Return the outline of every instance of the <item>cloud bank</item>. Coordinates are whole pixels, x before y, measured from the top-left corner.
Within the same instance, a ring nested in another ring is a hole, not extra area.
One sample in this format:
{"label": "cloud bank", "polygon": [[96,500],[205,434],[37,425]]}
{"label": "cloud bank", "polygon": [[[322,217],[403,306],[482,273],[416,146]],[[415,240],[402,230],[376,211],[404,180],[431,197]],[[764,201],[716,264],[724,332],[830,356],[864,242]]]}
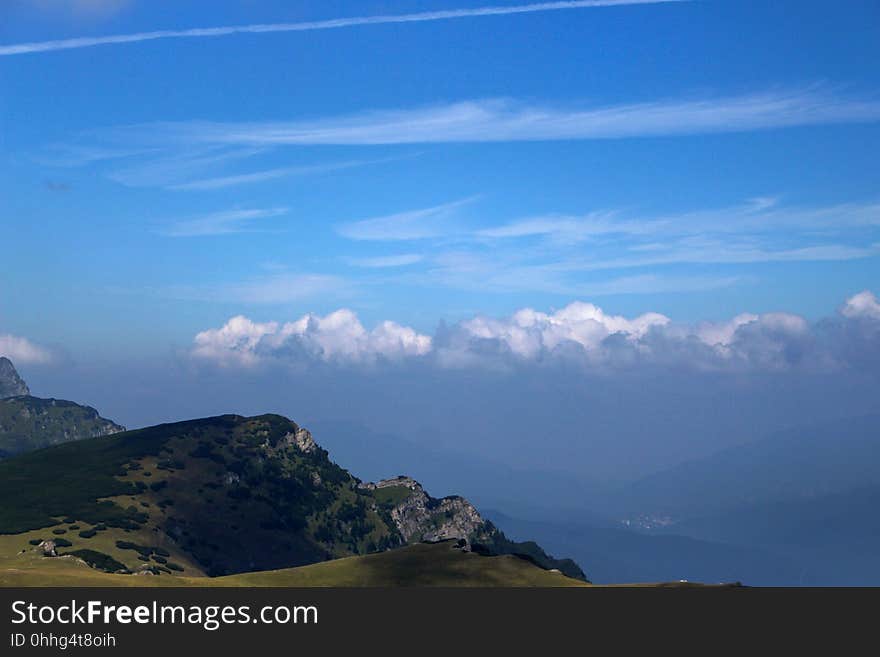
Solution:
{"label": "cloud bank", "polygon": [[473,317],[450,327],[441,326],[432,337],[387,320],[368,331],[352,310],[342,309],[323,317],[310,314],[290,323],[258,323],[240,315],[231,319],[223,326],[198,333],[190,353],[195,360],[229,366],[251,367],[269,363],[305,364],[316,362],[350,365],[375,364],[382,361],[401,362],[417,359],[440,368],[501,367],[523,364],[572,364],[598,372],[645,367],[659,367],[705,371],[818,371],[844,368],[871,369],[880,364],[880,304],[872,292],[864,291],[847,300],[837,315],[814,324],[797,315],[787,313],[741,314],[726,322],[702,322],[695,325],[678,324],[662,314],[649,312],[633,318],[608,314],[591,303],[575,302],[551,314],[525,308],[506,318]]}
{"label": "cloud bank", "polygon": [[295,321],[282,324],[277,322],[257,323],[243,316],[232,317],[223,327],[204,331],[196,335],[192,355],[198,359],[211,361],[224,365],[252,366],[266,360],[286,360],[292,362],[314,360],[329,362],[354,364],[374,363],[378,360],[397,360],[402,358],[423,356],[431,351],[432,341],[430,337],[390,321],[382,322],[369,332],[351,310],[342,309],[322,317],[314,314],[308,314]]}
{"label": "cloud bank", "polygon": [[[239,34],[258,34],[323,30],[373,25],[411,23],[565,10],[632,5],[661,4],[688,0],[569,0],[521,5],[499,6],[488,6],[469,9],[454,9],[395,15],[366,16],[293,23],[262,24],[177,30],[164,30],[97,37],[85,37],[0,46],[0,56],[6,56],[75,49],[105,45],[135,43],[160,39],[179,38],[218,37]],[[112,5],[121,4],[118,0],[77,0],[77,5]]]}
{"label": "cloud bank", "polygon": [[49,351],[37,345],[23,337],[7,334],[0,334],[0,356],[5,356],[17,364],[42,364],[52,362],[52,356]]}

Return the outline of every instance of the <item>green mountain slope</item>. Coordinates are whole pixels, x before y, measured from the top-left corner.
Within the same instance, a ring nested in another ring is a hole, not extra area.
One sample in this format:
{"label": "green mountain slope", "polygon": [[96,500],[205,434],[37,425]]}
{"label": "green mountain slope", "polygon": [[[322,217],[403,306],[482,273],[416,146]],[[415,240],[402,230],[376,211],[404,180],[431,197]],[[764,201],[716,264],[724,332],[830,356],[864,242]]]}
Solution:
{"label": "green mountain slope", "polygon": [[340,587],[465,586],[565,587],[588,586],[586,582],[542,569],[525,560],[509,555],[486,557],[456,549],[454,541],[434,544],[418,544],[363,556],[349,557],[296,568],[247,573],[214,578],[182,576],[170,577],[137,577],[99,572],[75,557],[48,559],[29,554],[21,554],[7,563],[0,557],[0,586],[52,586],[63,587],[86,586],[174,586],[271,587]]}
{"label": "green mountain slope", "polygon": [[30,396],[17,396],[8,398],[0,399],[0,458],[6,457],[60,443],[123,432],[125,428],[101,417],[95,409],[68,401],[52,399],[43,399]]}
{"label": "green mountain slope", "polygon": [[417,484],[422,512],[412,514],[415,487],[364,484],[333,463],[305,429],[276,414],[248,418],[228,415],[159,426],[59,445],[0,461],[0,536],[0,550],[55,555],[72,554],[100,570],[194,576],[216,576],[294,567],[389,549],[425,539],[456,538],[479,553],[522,553],[544,568],[557,568],[584,577],[575,563],[555,561],[532,544],[514,544],[488,523],[462,498],[431,499]]}

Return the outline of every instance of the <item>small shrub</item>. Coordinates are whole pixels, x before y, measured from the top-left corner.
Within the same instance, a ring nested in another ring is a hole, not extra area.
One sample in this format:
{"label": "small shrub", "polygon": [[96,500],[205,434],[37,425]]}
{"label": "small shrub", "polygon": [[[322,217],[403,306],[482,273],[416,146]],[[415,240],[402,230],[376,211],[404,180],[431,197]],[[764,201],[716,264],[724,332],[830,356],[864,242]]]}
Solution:
{"label": "small shrub", "polygon": [[139,545],[130,541],[126,541],[116,540],[116,548],[123,550],[133,550],[144,556],[149,556],[153,550],[152,548],[144,546]]}
{"label": "small shrub", "polygon": [[166,565],[168,569],[178,572],[183,572],[184,568],[178,564],[174,562],[168,561]]}
{"label": "small shrub", "polygon": [[106,554],[89,549],[81,549],[64,554],[70,554],[79,558],[86,562],[90,567],[107,572],[127,571],[125,565]]}
{"label": "small shrub", "polygon": [[80,531],[78,535],[82,538],[87,539],[94,537],[97,533],[96,529],[91,529],[87,530]]}
{"label": "small shrub", "polygon": [[73,545],[71,541],[63,538],[58,538],[54,540],[56,548],[66,547],[70,547]]}
{"label": "small shrub", "polygon": [[42,543],[42,539],[31,539],[30,541],[29,539],[29,544],[33,546],[36,546]]}
{"label": "small shrub", "polygon": [[62,535],[68,532],[66,531],[68,530],[59,528],[60,529],[56,529],[52,530],[52,533],[56,535]]}

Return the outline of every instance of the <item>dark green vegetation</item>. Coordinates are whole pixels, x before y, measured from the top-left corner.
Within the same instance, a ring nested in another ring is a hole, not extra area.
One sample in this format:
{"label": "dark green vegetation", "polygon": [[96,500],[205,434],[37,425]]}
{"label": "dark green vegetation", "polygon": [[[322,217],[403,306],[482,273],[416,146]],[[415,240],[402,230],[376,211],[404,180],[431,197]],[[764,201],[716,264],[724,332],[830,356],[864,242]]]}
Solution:
{"label": "dark green vegetation", "polygon": [[[377,514],[371,494],[358,488],[358,481],[331,461],[320,447],[305,453],[290,440],[299,427],[281,416],[267,415],[254,418],[226,416],[166,425],[59,445],[0,462],[0,533],[9,534],[55,526],[62,518],[118,530],[151,531],[170,541],[212,575],[301,565],[352,554],[362,554],[379,545],[401,545],[400,535]],[[158,549],[120,540],[115,547],[168,557]],[[171,561],[166,566],[175,571],[183,567]]]}
{"label": "dark green vegetation", "polygon": [[52,445],[120,432],[125,428],[101,417],[95,409],[68,401],[52,399],[45,399],[29,396],[18,396],[0,399],[0,459]]}
{"label": "dark green vegetation", "polygon": [[571,559],[557,559],[550,556],[534,541],[516,542],[509,539],[491,523],[486,523],[493,529],[490,534],[491,540],[485,543],[472,545],[473,550],[478,553],[492,555],[513,555],[527,560],[544,569],[556,569],[566,576],[577,579],[586,580],[586,575],[577,563]]}
{"label": "dark green vegetation", "polygon": [[80,549],[65,553],[80,558],[93,568],[111,573],[120,572],[127,572],[125,565],[117,561],[108,555],[100,552],[88,549]]}
{"label": "dark green vegetation", "polygon": [[[113,561],[98,569],[215,576],[293,567],[399,547],[406,543],[390,513],[408,494],[392,487],[373,491],[334,463],[296,424],[276,414],[249,418],[227,415],[159,426],[57,445],[0,462],[0,534],[5,542],[22,533],[20,550],[32,536],[61,530],[72,540],[74,551],[87,553],[86,563],[97,564],[99,553]],[[544,568],[555,568],[583,579],[583,574],[573,562],[554,560],[533,543],[513,543],[488,523],[493,532],[477,549],[486,554],[517,554]]]}

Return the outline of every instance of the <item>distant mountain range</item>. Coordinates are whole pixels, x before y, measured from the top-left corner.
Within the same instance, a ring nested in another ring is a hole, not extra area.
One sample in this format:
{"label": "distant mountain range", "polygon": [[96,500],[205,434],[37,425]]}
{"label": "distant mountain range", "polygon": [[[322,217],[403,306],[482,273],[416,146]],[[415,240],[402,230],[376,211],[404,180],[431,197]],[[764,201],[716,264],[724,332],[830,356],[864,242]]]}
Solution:
{"label": "distant mountain range", "polygon": [[28,387],[8,358],[0,357],[0,458],[56,444],[125,431],[125,427],[101,417],[95,409],[69,401],[52,399],[43,399],[31,396]]}
{"label": "distant mountain range", "polygon": [[863,486],[880,485],[880,413],[795,428],[752,442],[724,450],[706,458],[684,463],[642,479],[614,492],[614,501],[618,514],[669,517],[673,520],[721,513],[743,507],[809,500]]}
{"label": "distant mountain range", "polygon": [[[876,512],[880,503],[880,415],[872,414],[792,429],[657,473],[618,490],[609,500],[609,506],[643,537],[668,539],[684,536],[702,543],[733,546],[751,551],[741,570],[743,578],[756,584],[880,585],[880,521]],[[776,565],[766,578],[766,566],[777,563],[781,556],[801,574],[792,578],[787,568]],[[536,532],[535,536],[558,549],[545,535]],[[574,558],[583,558],[583,552],[572,551]]]}
{"label": "distant mountain range", "polygon": [[[16,394],[0,402],[0,469],[0,548],[19,532],[40,544],[55,539],[60,555],[68,547],[103,554],[92,565],[119,564],[126,572],[175,572],[160,561],[170,559],[191,575],[220,575],[289,567],[386,550],[423,541],[462,540],[466,554],[518,555],[536,567],[586,579],[575,561],[553,559],[534,541],[517,542],[508,538],[535,539],[555,554],[567,554],[587,566],[595,582],[736,581],[760,585],[880,585],[880,524],[875,511],[880,502],[880,415],[874,414],[788,430],[668,469],[625,485],[598,484],[561,472],[523,471],[337,421],[314,422],[341,464],[378,482],[367,484],[335,464],[303,428],[279,416],[223,416],[126,432],[89,406]],[[455,495],[434,499],[414,477],[381,478],[404,471],[445,492],[463,490],[483,508],[504,509],[482,516],[470,502]],[[30,392],[8,359],[0,359],[0,390],[10,393]],[[146,551],[151,546],[168,553]]]}
{"label": "distant mountain range", "polygon": [[591,580],[596,583],[675,581],[683,580],[711,583],[738,582],[768,586],[779,585],[815,585],[820,583],[817,572],[808,571],[796,558],[767,549],[699,539],[682,535],[654,535],[622,528],[590,525],[575,518],[565,521],[526,520],[513,518],[489,509],[487,516],[510,536],[533,536],[550,550],[569,554],[580,563],[589,564]]}

